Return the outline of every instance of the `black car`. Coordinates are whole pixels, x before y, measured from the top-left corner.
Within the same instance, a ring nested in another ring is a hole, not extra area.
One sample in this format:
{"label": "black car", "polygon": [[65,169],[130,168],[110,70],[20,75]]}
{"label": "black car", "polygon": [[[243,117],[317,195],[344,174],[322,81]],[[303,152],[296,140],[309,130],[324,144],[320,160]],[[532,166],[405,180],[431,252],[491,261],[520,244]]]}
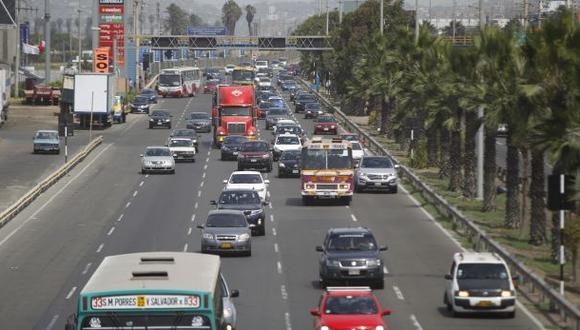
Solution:
{"label": "black car", "polygon": [[273,165],[273,156],[268,142],[263,141],[250,141],[242,144],[240,151],[238,155],[238,166],[237,164],[238,171],[242,171],[247,168],[260,169],[266,169],[267,172],[271,172]]}
{"label": "black car", "polygon": [[311,118],[316,118],[320,115],[324,113],[321,106],[318,102],[313,102],[315,103],[306,103],[305,106],[305,114],[304,118],[306,119]]}
{"label": "black car", "polygon": [[144,89],[140,92],[139,96],[143,96],[147,98],[149,101],[149,103],[157,103],[157,93],[155,90],[151,89]]}
{"label": "black car", "polygon": [[205,75],[207,80],[218,79],[220,78],[220,72],[218,68],[207,68],[205,71]]}
{"label": "black car", "polygon": [[361,227],[357,228],[340,228],[330,229],[327,233],[322,246],[317,246],[316,251],[323,253],[319,259],[319,279],[322,287],[333,285],[336,283],[346,283],[349,285],[362,282],[371,284],[377,288],[383,288],[384,284],[384,264],[380,252],[387,250],[387,247],[379,247],[371,231],[366,228]]}
{"label": "black car", "polygon": [[156,110],[150,114],[149,119],[149,127],[150,129],[156,127],[165,127],[169,129],[171,129],[171,117],[172,117],[170,113],[166,111]]}
{"label": "black car", "polygon": [[150,102],[148,97],[140,95],[141,96],[136,96],[130,104],[130,112],[133,113],[147,113],[147,115],[150,111]]}
{"label": "black car", "polygon": [[265,228],[266,216],[264,206],[269,202],[262,202],[257,192],[253,190],[226,190],[221,192],[219,199],[217,201],[213,200],[209,203],[218,207],[216,209],[235,210],[243,211],[243,212],[251,229],[252,235],[261,236],[265,236]]}
{"label": "black car", "polygon": [[244,136],[226,136],[222,144],[221,149],[221,160],[236,160],[239,152],[243,143],[248,142],[248,138]]}
{"label": "black car", "polygon": [[305,104],[309,103],[313,103],[317,102],[314,96],[310,94],[299,94],[295,99],[295,112],[297,113],[306,111],[305,110]]}
{"label": "black car", "polygon": [[211,132],[211,118],[209,114],[204,112],[193,112],[189,114],[189,119],[186,124],[186,128],[190,129],[194,129],[198,132],[203,133],[207,133]]}
{"label": "black car", "polygon": [[282,91],[288,92],[291,90],[296,89],[296,83],[292,80],[287,80],[283,82],[280,87]]}
{"label": "black car", "polygon": [[278,166],[278,177],[282,178],[283,177],[300,177],[300,167],[301,151],[295,150],[287,150],[289,151],[284,151],[281,155],[279,159]]}

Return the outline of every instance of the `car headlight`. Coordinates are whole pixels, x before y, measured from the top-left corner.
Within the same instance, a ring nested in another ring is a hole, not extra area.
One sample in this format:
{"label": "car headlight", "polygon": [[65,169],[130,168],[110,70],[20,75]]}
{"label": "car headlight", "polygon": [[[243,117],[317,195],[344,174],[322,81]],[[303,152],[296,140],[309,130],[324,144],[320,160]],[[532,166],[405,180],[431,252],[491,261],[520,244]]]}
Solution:
{"label": "car headlight", "polygon": [[335,125],[330,125],[332,126],[329,128],[334,129],[337,127]]}
{"label": "car headlight", "polygon": [[262,158],[266,159],[270,157],[270,155],[268,154],[264,154],[266,155],[262,155]]}
{"label": "car headlight", "polygon": [[202,234],[203,239],[212,240],[214,239],[214,235],[210,233],[203,233],[203,236]]}
{"label": "car headlight", "polygon": [[149,121],[154,122],[152,121],[156,121],[152,118],[150,118]]}
{"label": "car headlight", "polygon": [[279,167],[285,168],[286,167],[284,163],[279,163]]}
{"label": "car headlight", "polygon": [[362,172],[361,172],[359,176],[359,178],[361,178],[365,180],[368,180],[369,179],[366,173]]}
{"label": "car headlight", "polygon": [[165,122],[169,122],[171,120],[169,119],[165,119]]}
{"label": "car headlight", "polygon": [[374,329],[377,330],[384,330],[384,327],[382,326],[378,326]]}
{"label": "car headlight", "polygon": [[507,291],[505,290],[501,292],[501,297],[505,298],[510,297],[514,296],[513,295],[513,292],[511,291]]}
{"label": "car headlight", "polygon": [[326,261],[326,265],[329,266],[340,266],[340,262],[337,260],[329,260],[327,259]]}
{"label": "car headlight", "polygon": [[327,326],[323,326],[319,329],[322,330],[332,330]]}
{"label": "car headlight", "polygon": [[381,260],[379,259],[369,259],[371,260],[367,260],[367,265],[371,267],[376,267],[381,266]]}
{"label": "car headlight", "polygon": [[457,291],[456,294],[457,297],[469,297],[469,292],[467,291],[459,290],[461,291]]}
{"label": "car headlight", "polygon": [[315,185],[313,184],[305,184],[304,186],[306,190],[308,190],[315,189]]}
{"label": "car headlight", "polygon": [[238,237],[239,242],[240,241],[246,241],[250,239],[250,234],[246,233],[242,234]]}

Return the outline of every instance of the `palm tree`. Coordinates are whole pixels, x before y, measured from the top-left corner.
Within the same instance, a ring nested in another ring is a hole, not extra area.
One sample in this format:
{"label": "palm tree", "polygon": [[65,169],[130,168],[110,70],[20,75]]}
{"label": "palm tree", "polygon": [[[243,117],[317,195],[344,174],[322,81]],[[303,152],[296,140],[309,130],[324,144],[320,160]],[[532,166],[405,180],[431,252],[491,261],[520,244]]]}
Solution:
{"label": "palm tree", "polygon": [[251,36],[256,34],[256,31],[253,31],[252,27],[252,23],[255,15],[256,13],[257,12],[255,7],[249,4],[245,7],[246,15],[246,19],[248,26],[249,35]]}
{"label": "palm tree", "polygon": [[222,8],[222,21],[224,25],[225,25],[227,29],[228,35],[235,35],[235,27],[237,22],[242,15],[242,10],[237,3],[233,0],[227,0]]}

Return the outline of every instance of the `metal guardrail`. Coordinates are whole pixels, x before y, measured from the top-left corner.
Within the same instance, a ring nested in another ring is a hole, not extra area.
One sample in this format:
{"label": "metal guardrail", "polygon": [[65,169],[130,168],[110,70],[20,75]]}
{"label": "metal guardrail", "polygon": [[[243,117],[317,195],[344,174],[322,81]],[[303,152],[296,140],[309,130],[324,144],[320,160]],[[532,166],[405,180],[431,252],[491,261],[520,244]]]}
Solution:
{"label": "metal guardrail", "polygon": [[2,227],[15,217],[39,196],[57,182],[61,178],[64,176],[78,164],[88,156],[88,154],[104,141],[102,136],[98,136],[66,163],[41,182],[34,187],[18,200],[1,213],[0,214],[0,227]]}
{"label": "metal guardrail", "polygon": [[331,108],[339,121],[352,132],[357,133],[362,140],[363,145],[374,153],[388,156],[396,164],[400,165],[399,174],[406,178],[416,190],[420,191],[425,198],[442,214],[447,216],[452,221],[455,232],[456,231],[471,242],[475,251],[486,251],[496,253],[502,257],[513,271],[520,276],[518,291],[540,306],[548,303],[551,310],[560,314],[560,321],[569,324],[572,329],[580,330],[580,309],[563,297],[552,287],[513,256],[497,242],[488,236],[485,232],[426,184],[407,167],[403,165],[379,142],[347,117],[339,108],[335,106],[319,93],[311,88],[307,82],[300,80],[303,85],[310,89],[325,106]]}

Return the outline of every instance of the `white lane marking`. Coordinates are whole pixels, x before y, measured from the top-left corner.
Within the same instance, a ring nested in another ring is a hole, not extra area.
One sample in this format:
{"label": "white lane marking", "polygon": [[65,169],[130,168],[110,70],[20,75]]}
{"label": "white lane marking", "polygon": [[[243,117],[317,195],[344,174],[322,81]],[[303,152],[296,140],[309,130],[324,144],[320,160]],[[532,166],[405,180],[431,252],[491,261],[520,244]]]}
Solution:
{"label": "white lane marking", "polygon": [[290,313],[286,312],[285,315],[285,320],[286,330],[292,330],[291,320],[290,317]]}
{"label": "white lane marking", "polygon": [[96,157],[92,160],[78,173],[68,182],[62,187],[34,212],[29,218],[25,220],[4,238],[0,243],[0,248],[4,244],[30,221],[36,219],[36,216],[47,206],[54,201],[54,199],[58,196],[64,191],[77,179],[97,160],[100,159],[100,155],[101,155],[113,144],[109,144],[95,156]]}
{"label": "white lane marking", "polygon": [[194,206],[194,209],[197,209],[198,207],[198,202],[196,202]]}
{"label": "white lane marking", "polygon": [[208,163],[210,159],[208,156],[206,159],[206,163]]}
{"label": "white lane marking", "polygon": [[350,206],[348,205],[344,206],[348,209],[350,209]]}
{"label": "white lane marking", "polygon": [[203,187],[204,186],[204,182],[203,180],[200,184],[200,187]]}
{"label": "white lane marking", "polygon": [[53,328],[57,321],[59,317],[59,316],[57,313],[56,316],[55,314],[48,325],[47,324],[46,330],[51,330]]}
{"label": "white lane marking", "polygon": [[287,300],[288,298],[288,294],[286,288],[286,286],[285,285],[281,285],[281,295],[283,300]]}
{"label": "white lane marking", "polygon": [[81,274],[83,275],[87,274],[88,271],[92,265],[93,264],[89,262],[88,264],[87,262],[87,264],[83,270]]}
{"label": "white lane marking", "polygon": [[96,253],[100,253],[104,247],[104,243],[101,243],[98,248],[97,247]]}
{"label": "white lane marking", "polygon": [[70,291],[68,293],[65,298],[67,300],[69,300],[75,292],[76,292],[77,288],[75,285],[74,287],[72,287]]}
{"label": "white lane marking", "polygon": [[206,172],[203,172],[202,174],[202,178],[205,179],[206,175]]}
{"label": "white lane marking", "polygon": [[151,175],[147,174],[146,173],[145,178],[149,178],[149,176]]}
{"label": "white lane marking", "polygon": [[206,163],[204,166],[204,170],[207,170],[208,166]]}
{"label": "white lane marking", "polygon": [[141,181],[139,185],[141,188],[144,184],[144,181]]}
{"label": "white lane marking", "polygon": [[277,254],[279,252],[279,248],[278,243],[274,243],[274,250]]}
{"label": "white lane marking", "polygon": [[413,324],[417,330],[423,330],[422,326],[421,326],[416,317],[414,314],[411,314],[410,319]]}
{"label": "white lane marking", "polygon": [[118,217],[117,222],[119,222],[123,219],[124,215],[125,214],[122,214]]}
{"label": "white lane marking", "polygon": [[199,198],[201,195],[202,191],[200,190],[198,190],[197,195]]}
{"label": "white lane marking", "polygon": [[277,270],[278,274],[282,274],[283,270],[282,272],[282,265],[280,261],[278,261],[277,264]]}
{"label": "white lane marking", "polygon": [[187,252],[188,246],[187,242],[184,246],[183,251],[183,252]]}
{"label": "white lane marking", "polygon": [[107,236],[109,236],[115,231],[115,227],[114,226],[112,227],[111,228],[107,234]]}
{"label": "white lane marking", "polygon": [[351,217],[354,222],[357,222],[358,221],[355,215],[353,214],[351,214]]}
{"label": "white lane marking", "polygon": [[273,237],[274,236],[278,235],[277,234],[276,228],[272,228]]}
{"label": "white lane marking", "polygon": [[208,150],[208,151],[207,155],[210,156],[211,154],[211,150]]}
{"label": "white lane marking", "polygon": [[396,295],[399,300],[403,300],[405,299],[401,291],[398,286],[393,286],[393,289]]}
{"label": "white lane marking", "polygon": [[196,214],[193,214],[191,218],[191,222],[194,222],[196,217]]}
{"label": "white lane marking", "polygon": [[192,227],[189,227],[188,230],[187,235],[190,236],[192,232]]}
{"label": "white lane marking", "polygon": [[133,197],[136,197],[138,193],[137,189],[135,192],[134,190]]}
{"label": "white lane marking", "polygon": [[386,266],[383,266],[383,271],[385,275],[388,274],[389,274],[389,272]]}
{"label": "white lane marking", "polygon": [[271,209],[273,208],[272,202],[271,201],[268,205],[270,210]]}
{"label": "white lane marking", "polygon": [[126,203],[125,208],[126,208],[130,207],[131,203],[130,201]]}
{"label": "white lane marking", "polygon": [[270,221],[273,222],[274,222],[274,215],[271,214],[270,217]]}

